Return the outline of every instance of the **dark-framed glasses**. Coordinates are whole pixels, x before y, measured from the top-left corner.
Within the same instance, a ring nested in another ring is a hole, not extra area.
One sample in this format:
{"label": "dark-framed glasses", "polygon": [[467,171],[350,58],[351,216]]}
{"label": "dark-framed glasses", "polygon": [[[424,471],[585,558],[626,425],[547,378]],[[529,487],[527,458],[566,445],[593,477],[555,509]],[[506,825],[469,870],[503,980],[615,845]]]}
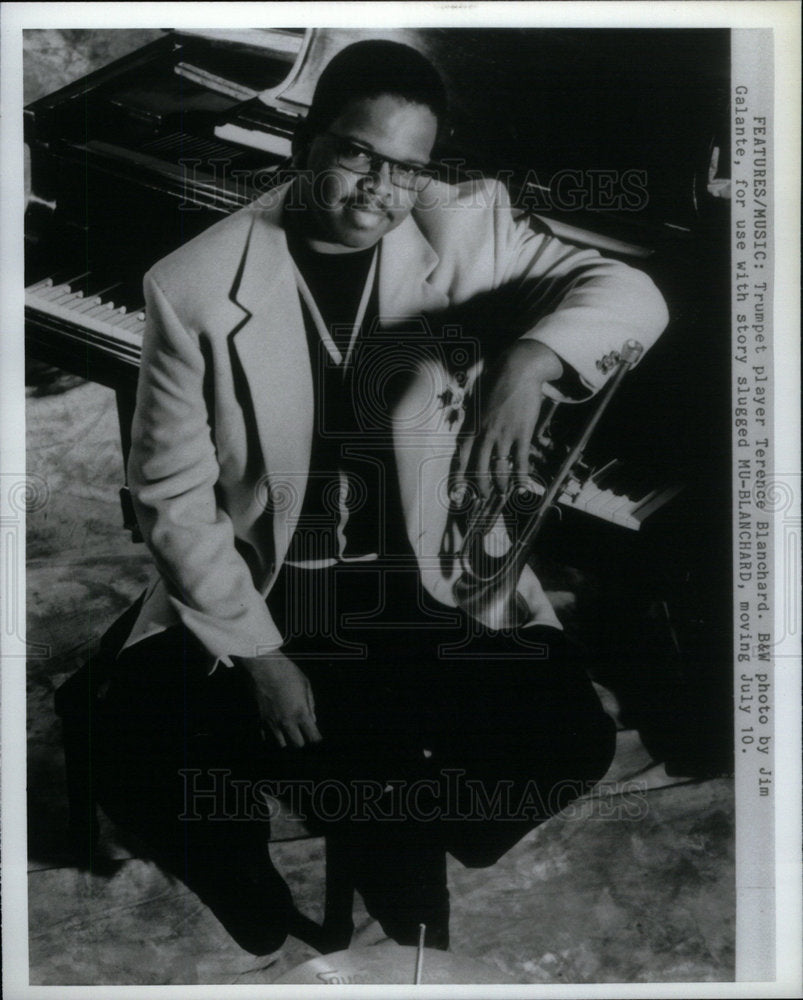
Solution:
{"label": "dark-framed glasses", "polygon": [[428,185],[435,175],[431,168],[419,166],[392,159],[376,152],[345,136],[326,131],[325,135],[332,140],[338,165],[352,172],[363,175],[379,173],[386,162],[389,167],[390,182],[400,188],[420,192]]}

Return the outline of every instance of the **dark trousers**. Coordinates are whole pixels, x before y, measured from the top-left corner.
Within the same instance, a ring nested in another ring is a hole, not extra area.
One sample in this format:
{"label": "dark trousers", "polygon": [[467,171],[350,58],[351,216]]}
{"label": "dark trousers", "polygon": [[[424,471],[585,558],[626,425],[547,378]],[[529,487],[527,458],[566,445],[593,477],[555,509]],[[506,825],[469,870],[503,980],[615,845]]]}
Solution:
{"label": "dark trousers", "polygon": [[113,818],[136,829],[177,864],[264,849],[267,811],[263,792],[286,797],[314,828],[354,846],[367,881],[402,880],[420,865],[422,853],[441,857],[446,850],[468,866],[490,866],[531,829],[593,786],[604,774],[613,756],[614,730],[587,677],[568,661],[561,632],[541,626],[508,635],[475,629],[462,614],[429,604],[413,571],[354,565],[316,571],[285,569],[268,603],[287,640],[283,649],[311,679],[322,743],[298,749],[279,749],[268,732],[264,739],[247,675],[237,665],[207,674],[195,639],[180,626],[143,641],[120,655],[98,719],[96,765],[101,802]]}

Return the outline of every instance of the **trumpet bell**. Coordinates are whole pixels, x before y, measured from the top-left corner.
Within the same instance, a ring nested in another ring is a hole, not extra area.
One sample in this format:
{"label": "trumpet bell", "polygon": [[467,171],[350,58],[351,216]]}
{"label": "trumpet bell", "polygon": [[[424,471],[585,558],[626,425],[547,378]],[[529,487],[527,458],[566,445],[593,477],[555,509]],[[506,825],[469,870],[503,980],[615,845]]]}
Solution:
{"label": "trumpet bell", "polygon": [[[556,404],[552,406],[537,428],[530,452],[530,489],[513,488],[506,495],[493,490],[486,499],[474,499],[460,555],[462,573],[454,584],[453,595],[458,607],[490,629],[501,630],[522,627],[532,618],[532,613],[517,587],[535,541],[559,495],[565,489],[579,488],[589,471],[582,462],[583,451],[604,412],[626,373],[642,354],[642,345],[629,339],[624,344],[614,371],[596,400],[594,408],[577,441],[567,448],[557,448],[550,437],[550,425]],[[507,550],[501,553],[489,544],[501,532],[507,532]]]}
{"label": "trumpet bell", "polygon": [[522,595],[515,589],[518,582],[518,577],[511,585],[503,586],[496,584],[478,585],[461,577],[454,585],[454,595],[458,605],[464,612],[490,630],[499,631],[510,631],[524,626],[531,620],[533,613]]}

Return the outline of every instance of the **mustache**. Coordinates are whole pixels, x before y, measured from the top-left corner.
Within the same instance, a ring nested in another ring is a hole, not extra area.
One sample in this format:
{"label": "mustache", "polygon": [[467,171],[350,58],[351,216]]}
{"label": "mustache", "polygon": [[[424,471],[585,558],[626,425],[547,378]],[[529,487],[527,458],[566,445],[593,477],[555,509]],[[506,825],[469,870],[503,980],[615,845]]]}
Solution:
{"label": "mustache", "polygon": [[373,212],[388,216],[394,207],[392,203],[383,201],[373,198],[361,196],[347,198],[344,204],[348,207]]}

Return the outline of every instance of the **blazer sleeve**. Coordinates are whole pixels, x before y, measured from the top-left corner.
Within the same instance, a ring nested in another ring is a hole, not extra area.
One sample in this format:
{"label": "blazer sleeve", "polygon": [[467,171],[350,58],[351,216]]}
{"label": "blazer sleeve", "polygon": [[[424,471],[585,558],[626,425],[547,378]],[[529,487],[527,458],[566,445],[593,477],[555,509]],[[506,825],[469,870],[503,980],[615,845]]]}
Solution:
{"label": "blazer sleeve", "polygon": [[644,273],[623,263],[601,256],[596,250],[575,248],[548,233],[533,230],[526,217],[515,218],[505,186],[494,181],[494,286],[511,285],[516,291],[524,330],[523,337],[540,341],[553,350],[577,375],[580,381],[577,396],[583,398],[596,391],[604,384],[611,366],[610,359],[616,357],[627,339],[636,339],[647,351],[655,342],[668,323],[668,312],[663,298],[651,279]]}
{"label": "blazer sleeve", "polygon": [[186,329],[151,273],[145,276],[147,320],[128,468],[129,481],[138,522],[167,588],[170,603],[182,622],[196,635],[217,661],[232,656],[253,656],[280,647],[282,640],[246,563],[237,550],[232,520],[217,502],[215,487],[220,473],[204,395],[205,360],[196,336]]}

